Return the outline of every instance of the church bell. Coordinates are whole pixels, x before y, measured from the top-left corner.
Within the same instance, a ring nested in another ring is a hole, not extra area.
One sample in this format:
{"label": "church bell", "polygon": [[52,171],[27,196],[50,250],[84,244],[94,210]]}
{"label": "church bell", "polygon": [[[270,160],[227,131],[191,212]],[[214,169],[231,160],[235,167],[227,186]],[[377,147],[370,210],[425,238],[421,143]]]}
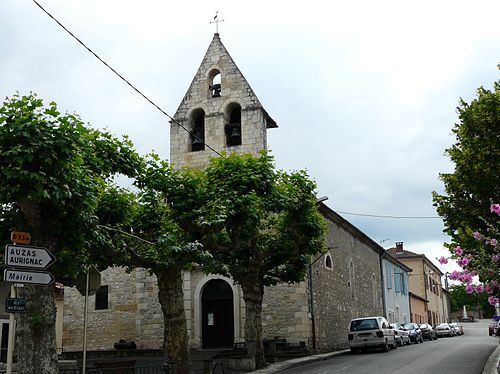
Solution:
{"label": "church bell", "polygon": [[239,126],[234,126],[231,132],[231,133],[230,137],[232,141],[235,140],[237,140],[241,138],[241,132]]}

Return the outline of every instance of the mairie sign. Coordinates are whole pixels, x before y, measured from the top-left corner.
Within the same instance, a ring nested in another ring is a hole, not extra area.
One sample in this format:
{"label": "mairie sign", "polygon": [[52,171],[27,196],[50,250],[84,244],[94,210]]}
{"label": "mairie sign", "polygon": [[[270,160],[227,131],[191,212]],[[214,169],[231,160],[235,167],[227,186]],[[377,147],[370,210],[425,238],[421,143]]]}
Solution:
{"label": "mairie sign", "polygon": [[52,274],[45,272],[30,271],[13,269],[4,269],[4,281],[12,283],[20,283],[25,284],[25,283],[38,285],[42,285],[47,286],[52,284],[55,279]]}
{"label": "mairie sign", "polygon": [[5,265],[9,267],[23,268],[38,269],[43,270],[50,266],[55,260],[55,256],[45,248],[32,246],[20,245],[6,245],[5,250]]}

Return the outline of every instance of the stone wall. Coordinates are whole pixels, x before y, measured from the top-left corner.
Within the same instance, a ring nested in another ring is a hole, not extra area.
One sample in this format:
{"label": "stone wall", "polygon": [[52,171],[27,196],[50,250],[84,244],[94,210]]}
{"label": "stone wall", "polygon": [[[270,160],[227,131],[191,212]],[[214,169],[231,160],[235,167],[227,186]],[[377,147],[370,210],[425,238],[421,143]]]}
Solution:
{"label": "stone wall", "polygon": [[[101,285],[108,285],[108,309],[100,310],[95,310],[95,296],[90,296],[88,300],[87,333],[87,345],[89,350],[106,350],[113,349],[113,344],[120,339],[124,339],[136,342],[138,348],[160,348],[163,338],[163,319],[157,296],[156,278],[150,276],[141,268],[127,274],[123,268],[109,268],[101,273]],[[64,351],[82,351],[84,316],[84,297],[74,288],[66,287],[64,293],[63,324],[63,335],[62,342]]]}
{"label": "stone wall", "polygon": [[304,341],[309,344],[311,335],[311,328],[310,324],[307,287],[307,282],[303,282],[296,284],[281,284],[271,287],[266,287],[264,293],[262,315],[263,338],[275,338],[273,337],[285,338],[291,342],[297,342]]}
{"label": "stone wall", "polygon": [[[327,244],[329,248],[328,252],[312,264],[313,306],[314,318],[316,327],[316,342],[318,351],[325,351],[344,348],[348,346],[347,338],[348,326],[351,319],[366,316],[374,316],[383,315],[380,257],[379,251],[383,251],[383,249],[346,221],[328,209],[322,209],[328,223]],[[326,256],[331,256],[331,269],[326,266]]]}

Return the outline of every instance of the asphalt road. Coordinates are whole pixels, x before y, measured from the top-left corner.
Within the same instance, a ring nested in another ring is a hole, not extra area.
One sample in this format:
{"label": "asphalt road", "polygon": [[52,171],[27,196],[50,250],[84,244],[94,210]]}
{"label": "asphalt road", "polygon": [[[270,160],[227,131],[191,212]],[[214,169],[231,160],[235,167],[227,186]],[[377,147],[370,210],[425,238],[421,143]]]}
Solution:
{"label": "asphalt road", "polygon": [[497,338],[488,336],[488,320],[483,320],[475,323],[463,323],[464,335],[450,338],[441,338],[435,341],[426,341],[422,344],[413,344],[409,346],[399,347],[386,353],[376,351],[363,353],[341,355],[331,359],[282,371],[287,374],[317,374],[338,373],[361,374],[464,374],[481,374],[484,366],[489,357],[499,343]]}

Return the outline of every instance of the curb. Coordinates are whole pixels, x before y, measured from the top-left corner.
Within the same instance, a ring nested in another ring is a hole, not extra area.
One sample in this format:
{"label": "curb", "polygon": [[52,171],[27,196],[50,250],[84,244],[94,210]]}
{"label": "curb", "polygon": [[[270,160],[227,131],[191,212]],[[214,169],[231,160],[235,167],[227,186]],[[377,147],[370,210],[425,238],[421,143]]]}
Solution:
{"label": "curb", "polygon": [[350,353],[350,350],[341,350],[343,351],[338,351],[321,354],[319,354],[293,359],[286,361],[271,364],[265,368],[250,372],[256,374],[270,374],[279,373],[285,370],[295,367],[326,360],[348,353]]}
{"label": "curb", "polygon": [[482,374],[496,374],[500,373],[500,343],[490,356],[483,369]]}

